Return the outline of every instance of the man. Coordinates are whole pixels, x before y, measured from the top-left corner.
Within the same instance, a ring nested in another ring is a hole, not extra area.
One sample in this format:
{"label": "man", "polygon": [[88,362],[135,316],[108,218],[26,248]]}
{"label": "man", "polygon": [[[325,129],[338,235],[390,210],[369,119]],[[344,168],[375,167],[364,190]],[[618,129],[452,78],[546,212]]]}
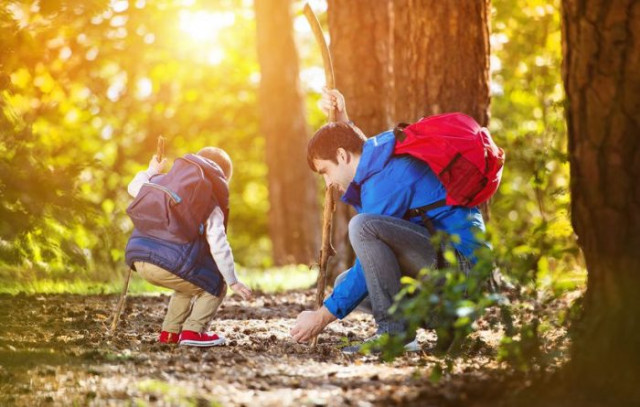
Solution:
{"label": "man", "polygon": [[[353,267],[337,278],[334,290],[319,310],[300,313],[290,333],[296,342],[306,342],[319,333],[331,322],[345,317],[367,298],[377,326],[376,338],[381,334],[404,335],[408,327],[403,318],[389,314],[389,309],[401,287],[400,279],[404,275],[416,277],[421,269],[435,266],[437,259],[437,251],[431,244],[431,235],[419,215],[407,220],[403,219],[408,210],[425,206],[443,200],[447,194],[444,187],[426,163],[408,156],[394,156],[395,139],[392,132],[388,131],[368,140],[349,120],[343,96],[336,90],[324,89],[320,106],[327,113],[331,107],[336,109],[337,122],[328,124],[321,128],[309,142],[307,158],[311,169],[322,175],[327,185],[334,184],[343,194],[342,201],[353,206],[359,213],[349,222],[349,238],[357,258]],[[476,237],[479,231],[484,231],[484,223],[479,209],[454,206],[442,206],[427,212],[435,229],[457,237],[452,239],[462,271],[467,273],[475,260],[473,252],[484,244]],[[419,350],[415,338],[405,338],[405,350]],[[360,345],[343,348],[347,354],[360,351]]]}

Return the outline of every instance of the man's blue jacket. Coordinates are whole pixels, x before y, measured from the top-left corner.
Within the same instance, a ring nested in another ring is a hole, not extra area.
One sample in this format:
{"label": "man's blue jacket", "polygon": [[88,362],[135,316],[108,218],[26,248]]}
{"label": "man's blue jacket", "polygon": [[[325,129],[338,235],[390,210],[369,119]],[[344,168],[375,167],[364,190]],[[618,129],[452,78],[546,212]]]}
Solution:
{"label": "man's blue jacket", "polygon": [[[388,131],[366,141],[354,178],[341,199],[346,203],[351,205],[360,213],[385,215],[402,218],[407,210],[427,205],[446,198],[446,193],[444,187],[427,164],[410,156],[393,156],[395,140],[392,132]],[[443,206],[428,213],[436,229],[444,231],[450,235],[458,235],[459,241],[453,243],[455,249],[474,264],[473,251],[484,244],[475,234],[485,230],[482,216],[478,208],[468,208],[457,206]],[[341,319],[347,315],[368,295],[365,278],[360,261],[356,259],[354,266],[349,269],[345,279],[337,286],[324,304],[331,313]],[[409,221],[421,225],[420,216]]]}

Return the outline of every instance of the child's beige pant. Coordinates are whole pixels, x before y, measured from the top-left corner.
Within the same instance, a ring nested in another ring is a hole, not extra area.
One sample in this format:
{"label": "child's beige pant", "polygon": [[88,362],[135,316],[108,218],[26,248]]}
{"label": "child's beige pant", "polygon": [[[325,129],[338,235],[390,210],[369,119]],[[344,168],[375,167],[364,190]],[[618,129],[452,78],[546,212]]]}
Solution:
{"label": "child's beige pant", "polygon": [[206,328],[216,312],[226,294],[226,284],[223,288],[219,297],[214,296],[201,288],[183,279],[168,271],[150,263],[140,262],[135,262],[135,268],[139,275],[152,284],[175,290],[170,300],[167,312],[162,327],[163,331],[178,333],[182,330],[201,332]]}

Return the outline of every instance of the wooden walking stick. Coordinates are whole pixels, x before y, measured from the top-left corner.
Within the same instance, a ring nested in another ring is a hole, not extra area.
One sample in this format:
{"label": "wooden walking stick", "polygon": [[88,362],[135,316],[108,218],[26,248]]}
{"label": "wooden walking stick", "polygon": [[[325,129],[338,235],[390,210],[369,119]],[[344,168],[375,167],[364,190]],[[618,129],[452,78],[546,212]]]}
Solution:
{"label": "wooden walking stick", "polygon": [[157,145],[157,149],[156,154],[158,163],[159,162],[161,162],[164,157],[165,143],[164,137],[160,136],[158,136]]}
{"label": "wooden walking stick", "polygon": [[[332,219],[335,208],[333,193],[334,190],[333,185],[329,185],[325,191],[325,196],[323,214],[322,237],[322,245],[320,254],[316,296],[316,309],[322,308],[327,279],[327,264],[330,256],[334,255],[335,251],[331,243],[331,239]],[[316,335],[312,340],[312,347],[316,347],[318,338]]]}
{"label": "wooden walking stick", "polygon": [[127,275],[117,306],[116,310],[114,314],[110,329],[110,333],[113,334],[116,332],[117,327],[120,315],[121,315],[126,299],[128,289],[130,280],[132,274],[132,270],[133,269],[129,268]]}
{"label": "wooden walking stick", "polygon": [[[333,213],[335,209],[333,194],[334,189],[332,184],[326,188],[323,215],[322,240],[322,245],[320,255],[316,297],[316,308],[319,309],[323,304],[325,292],[327,276],[327,265],[329,257],[336,253],[331,244],[331,230]],[[335,80],[331,57],[322,29],[316,15],[307,2],[303,8],[303,12],[310,25],[316,41],[320,47],[322,55],[325,74],[326,87],[332,90],[335,86]],[[336,122],[336,117],[335,111],[332,107],[329,112],[328,122]],[[311,342],[312,347],[316,347],[318,339],[316,335]]]}
{"label": "wooden walking stick", "polygon": [[[133,269],[129,268],[127,275],[116,309],[111,325],[110,330],[111,334],[114,334],[116,331],[119,319],[125,304],[130,281]],[[156,155],[158,163],[162,161],[164,154],[164,137],[160,136],[158,138]]]}
{"label": "wooden walking stick", "polygon": [[[331,56],[321,27],[316,15],[307,2],[303,8],[303,12],[310,25],[316,41],[320,47],[322,55],[324,69],[325,73],[326,87],[330,89],[335,88],[335,80]],[[335,110],[331,109],[329,113],[328,122],[336,122]]]}

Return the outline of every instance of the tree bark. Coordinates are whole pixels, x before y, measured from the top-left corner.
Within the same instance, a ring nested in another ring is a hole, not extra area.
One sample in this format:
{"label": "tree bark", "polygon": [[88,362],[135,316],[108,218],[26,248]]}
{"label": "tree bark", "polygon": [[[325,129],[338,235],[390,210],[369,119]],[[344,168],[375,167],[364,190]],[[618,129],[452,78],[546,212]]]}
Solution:
{"label": "tree bark", "polygon": [[[369,138],[391,127],[392,121],[389,99],[392,93],[393,81],[389,59],[392,43],[391,32],[392,20],[390,12],[391,3],[386,0],[352,0],[348,1],[328,0],[328,17],[331,42],[330,46],[336,79],[336,88],[340,90],[345,97],[350,118]],[[355,212],[351,208],[337,199],[334,217],[333,232],[333,240],[336,253],[329,265],[329,282],[333,283],[337,275],[353,265],[355,257],[348,238],[348,222]]]}
{"label": "tree bark", "polygon": [[273,247],[273,258],[276,265],[295,263],[309,263],[316,258],[319,248],[319,228],[320,224],[317,194],[317,182],[313,174],[308,170],[306,160],[306,146],[309,136],[304,113],[302,93],[300,89],[298,55],[294,45],[291,0],[256,0],[255,5],[257,26],[258,54],[261,71],[261,78],[259,95],[261,126],[266,138],[266,160],[268,168],[269,202],[269,231]]}
{"label": "tree bark", "polygon": [[393,4],[394,28],[393,68],[394,72],[394,121],[414,122],[424,116],[454,111],[463,112],[475,118],[481,125],[486,126],[489,118],[489,14],[490,6],[488,0],[443,1],[437,0],[395,0]]}
{"label": "tree bark", "polygon": [[574,332],[574,345],[568,370],[582,389],[587,389],[588,393],[617,398],[621,405],[640,401],[640,391],[637,385],[640,369],[640,296],[637,291],[640,284],[640,104],[640,0],[563,0],[563,74],[568,103],[566,111],[569,137],[569,151],[571,170],[572,222],[585,258],[588,271],[588,282],[583,304],[583,316]]}
{"label": "tree bark", "polygon": [[378,0],[374,2],[366,0],[352,0],[347,2],[336,0],[329,0],[328,5],[329,28],[331,41],[330,45],[336,78],[336,87],[344,94],[347,104],[350,118],[368,138],[388,129],[394,122],[389,104],[389,100],[393,93],[393,84],[392,67],[389,63],[393,45],[391,36],[393,23],[391,2],[387,0]]}

